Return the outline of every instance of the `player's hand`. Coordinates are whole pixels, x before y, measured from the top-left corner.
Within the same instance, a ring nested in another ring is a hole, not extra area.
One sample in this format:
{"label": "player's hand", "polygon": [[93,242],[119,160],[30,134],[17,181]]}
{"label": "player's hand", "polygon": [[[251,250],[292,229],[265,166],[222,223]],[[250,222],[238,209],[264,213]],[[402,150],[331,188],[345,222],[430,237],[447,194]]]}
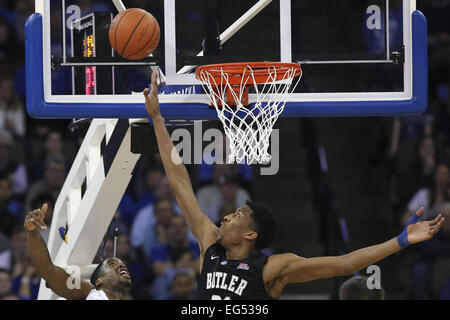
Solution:
{"label": "player's hand", "polygon": [[149,116],[153,119],[157,117],[161,116],[159,104],[157,80],[158,74],[156,71],[153,71],[151,78],[151,89],[150,94],[148,88],[145,89],[143,93],[145,97],[145,103],[147,112]]}
{"label": "player's hand", "polygon": [[424,208],[422,206],[415,214],[411,219],[415,219],[411,223],[407,225],[407,238],[409,244],[413,244],[431,239],[439,230],[443,224],[445,220],[441,213],[434,219],[430,221],[415,222],[420,216],[423,212]]}
{"label": "player's hand", "polygon": [[32,232],[38,229],[39,230],[47,230],[47,227],[44,222],[45,215],[49,206],[45,202],[42,207],[42,208],[34,210],[28,213],[25,219],[24,227],[28,232]]}

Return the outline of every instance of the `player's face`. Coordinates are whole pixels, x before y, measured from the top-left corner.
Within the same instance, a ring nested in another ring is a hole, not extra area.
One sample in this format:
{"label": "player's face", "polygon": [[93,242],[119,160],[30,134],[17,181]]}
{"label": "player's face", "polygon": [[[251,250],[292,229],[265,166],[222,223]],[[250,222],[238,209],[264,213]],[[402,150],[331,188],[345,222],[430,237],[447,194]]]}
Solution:
{"label": "player's face", "polygon": [[217,241],[224,246],[238,244],[244,240],[246,234],[253,231],[250,227],[252,220],[251,216],[252,212],[251,208],[245,204],[244,206],[236,210],[235,212],[225,216],[222,221],[219,229]]}
{"label": "player's face", "polygon": [[126,266],[120,259],[116,258],[108,258],[105,264],[105,268],[106,268],[105,272],[104,281],[105,285],[111,287],[124,289],[128,290],[131,286],[131,278],[128,270]]}

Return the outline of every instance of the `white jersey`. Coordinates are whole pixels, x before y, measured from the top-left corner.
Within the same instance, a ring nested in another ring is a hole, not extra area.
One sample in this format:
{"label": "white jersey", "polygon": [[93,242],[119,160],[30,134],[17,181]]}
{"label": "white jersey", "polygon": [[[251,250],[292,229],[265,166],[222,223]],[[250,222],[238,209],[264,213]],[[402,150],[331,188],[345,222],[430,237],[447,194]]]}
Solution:
{"label": "white jersey", "polygon": [[87,300],[109,300],[104,291],[100,290],[96,290],[94,287],[89,293],[86,299]]}

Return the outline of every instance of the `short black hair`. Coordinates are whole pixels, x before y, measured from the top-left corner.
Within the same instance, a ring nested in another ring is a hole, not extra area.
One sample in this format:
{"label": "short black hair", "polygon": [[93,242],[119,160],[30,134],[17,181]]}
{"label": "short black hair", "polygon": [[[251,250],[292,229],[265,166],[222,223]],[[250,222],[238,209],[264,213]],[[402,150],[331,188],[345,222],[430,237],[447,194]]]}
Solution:
{"label": "short black hair", "polygon": [[65,160],[63,156],[58,155],[54,155],[47,158],[45,162],[45,166],[46,170],[50,165],[50,164],[55,163],[61,165],[63,165],[65,169]]}
{"label": "short black hair", "polygon": [[93,272],[90,278],[90,282],[97,290],[96,284],[95,284],[98,278],[102,276],[103,276],[103,269],[104,263],[105,263],[107,259],[106,259],[99,263],[98,265],[94,271]]}
{"label": "short black hair", "polygon": [[254,224],[252,227],[258,234],[255,244],[255,249],[260,250],[269,247],[273,240],[278,230],[278,220],[276,216],[271,209],[264,205],[258,202],[254,201],[246,201],[246,205],[248,205],[252,210],[252,219]]}
{"label": "short black hair", "polygon": [[368,278],[364,276],[357,276],[351,278],[347,280],[341,285],[339,293],[339,299],[342,300],[384,300],[385,296],[385,292],[383,288],[377,289],[368,289],[367,282]]}
{"label": "short black hair", "polygon": [[192,254],[188,247],[174,247],[171,251],[170,255],[170,259],[171,263],[175,264],[185,253],[190,254],[192,257]]}

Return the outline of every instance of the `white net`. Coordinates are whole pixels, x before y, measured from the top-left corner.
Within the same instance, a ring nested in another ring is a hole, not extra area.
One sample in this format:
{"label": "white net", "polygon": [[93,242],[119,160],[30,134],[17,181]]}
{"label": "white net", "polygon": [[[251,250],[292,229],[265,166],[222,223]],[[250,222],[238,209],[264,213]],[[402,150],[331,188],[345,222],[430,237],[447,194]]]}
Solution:
{"label": "white net", "polygon": [[[229,141],[230,151],[227,161],[229,163],[241,163],[245,162],[249,164],[266,164],[270,162],[271,156],[268,151],[270,144],[270,139],[274,124],[284,109],[286,101],[301,79],[301,73],[296,82],[292,85],[293,80],[299,68],[297,67],[280,70],[273,66],[268,68],[267,80],[263,83],[258,84],[253,70],[250,66],[246,66],[243,72],[240,84],[232,84],[229,78],[234,76],[221,69],[219,83],[213,75],[206,70],[201,70],[197,77],[202,81],[204,89],[209,94],[211,102],[217,112]],[[253,88],[256,98],[255,102],[247,106],[242,102],[247,100],[246,91],[249,87]]]}

